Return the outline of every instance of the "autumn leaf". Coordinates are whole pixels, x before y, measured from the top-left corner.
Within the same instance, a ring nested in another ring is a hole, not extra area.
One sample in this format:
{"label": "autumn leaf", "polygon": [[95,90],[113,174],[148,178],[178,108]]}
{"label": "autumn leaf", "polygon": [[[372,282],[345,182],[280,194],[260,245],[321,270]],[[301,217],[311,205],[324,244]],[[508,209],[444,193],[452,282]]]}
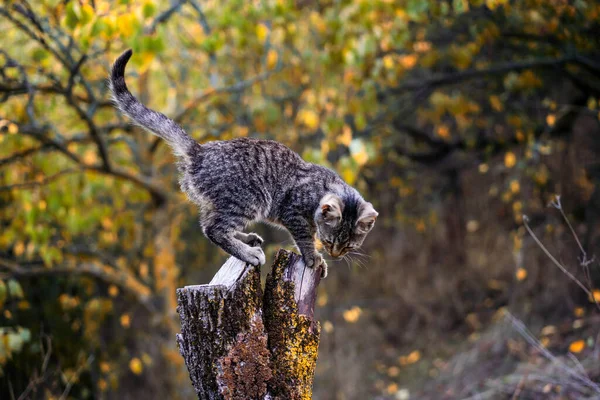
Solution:
{"label": "autumn leaf", "polygon": [[129,369],[136,375],[141,375],[143,371],[143,365],[140,359],[136,357],[132,359],[131,359],[129,363]]}
{"label": "autumn leaf", "polygon": [[489,100],[493,110],[499,112],[503,110],[505,108],[504,107],[499,97],[495,95],[493,95],[489,97]]}
{"label": "autumn leaf", "polygon": [[583,351],[586,346],[584,340],[579,340],[572,342],[569,346],[569,351],[572,353],[579,353]]}
{"label": "autumn leaf", "polygon": [[507,152],[505,155],[504,160],[504,164],[507,168],[511,168],[515,166],[516,164],[516,158],[515,154],[511,152]]}
{"label": "autumn leaf", "polygon": [[360,317],[361,313],[362,315],[362,310],[359,306],[355,306],[350,309],[343,312],[343,317],[346,322],[351,323],[356,323]]}
{"label": "autumn leaf", "polygon": [[516,274],[515,273],[517,281],[522,281],[526,279],[527,277],[527,271],[523,268],[518,268]]}
{"label": "autumn leaf", "polygon": [[122,314],[120,318],[120,324],[125,328],[129,328],[130,326],[130,316],[127,314]]}
{"label": "autumn leaf", "polygon": [[268,36],[269,30],[269,28],[264,24],[258,24],[256,27],[256,35],[259,41],[259,42],[264,44]]}
{"label": "autumn leaf", "polygon": [[270,49],[267,54],[266,61],[267,69],[271,70],[272,69],[276,66],[278,59],[278,53],[274,49]]}
{"label": "autumn leaf", "polygon": [[304,109],[299,112],[297,117],[299,121],[307,127],[311,129],[316,129],[319,125],[319,117],[317,113],[312,110]]}

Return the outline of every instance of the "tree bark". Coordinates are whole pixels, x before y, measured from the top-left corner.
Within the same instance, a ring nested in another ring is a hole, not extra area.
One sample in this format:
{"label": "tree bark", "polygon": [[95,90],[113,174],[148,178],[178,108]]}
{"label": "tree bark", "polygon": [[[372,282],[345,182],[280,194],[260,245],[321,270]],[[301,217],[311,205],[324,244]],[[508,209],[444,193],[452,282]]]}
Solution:
{"label": "tree bark", "polygon": [[305,268],[301,257],[294,253],[280,250],[268,276],[264,293],[261,287],[259,268],[244,263],[232,257],[224,264],[208,285],[187,286],[177,290],[178,310],[181,320],[181,334],[176,335],[179,348],[188,368],[191,380],[199,399],[224,399],[228,400],[257,399],[280,399],[303,400],[312,398],[312,386],[318,351],[320,324],[314,320],[314,307],[317,287],[320,281],[320,270]]}

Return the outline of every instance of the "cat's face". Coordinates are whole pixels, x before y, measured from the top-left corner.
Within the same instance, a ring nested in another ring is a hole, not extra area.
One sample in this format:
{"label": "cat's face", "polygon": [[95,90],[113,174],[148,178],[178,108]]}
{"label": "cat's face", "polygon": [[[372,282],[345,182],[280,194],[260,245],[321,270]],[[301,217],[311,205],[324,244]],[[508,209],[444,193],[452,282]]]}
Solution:
{"label": "cat's face", "polygon": [[341,198],[333,194],[327,194],[320,200],[320,205],[315,214],[315,221],[317,228],[317,236],[323,245],[328,254],[335,258],[341,257],[348,253],[358,249],[362,244],[366,236],[373,227],[378,214],[370,203],[361,200],[349,202],[346,205]]}

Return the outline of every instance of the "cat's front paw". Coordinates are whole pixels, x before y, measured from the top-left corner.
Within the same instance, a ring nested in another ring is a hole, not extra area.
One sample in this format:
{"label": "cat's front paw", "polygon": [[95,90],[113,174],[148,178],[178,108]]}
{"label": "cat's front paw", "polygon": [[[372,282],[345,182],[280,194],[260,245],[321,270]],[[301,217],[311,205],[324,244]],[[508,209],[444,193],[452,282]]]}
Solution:
{"label": "cat's front paw", "polygon": [[321,267],[321,277],[324,278],[327,276],[327,264],[320,253],[314,253],[303,257],[305,265],[310,268],[316,268]]}
{"label": "cat's front paw", "polygon": [[252,232],[247,234],[246,241],[247,244],[252,247],[261,247],[261,246],[264,241],[258,234]]}
{"label": "cat's front paw", "polygon": [[266,257],[261,247],[249,247],[245,252],[243,260],[244,261],[255,266],[264,265],[266,261]]}

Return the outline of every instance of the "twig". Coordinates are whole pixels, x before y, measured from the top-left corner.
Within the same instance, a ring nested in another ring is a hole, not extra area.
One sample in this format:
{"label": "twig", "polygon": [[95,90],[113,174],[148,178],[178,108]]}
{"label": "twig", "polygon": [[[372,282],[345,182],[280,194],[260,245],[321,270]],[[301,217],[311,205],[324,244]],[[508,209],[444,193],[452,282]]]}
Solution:
{"label": "twig", "polygon": [[60,400],[66,400],[69,393],[70,392],[73,385],[76,381],[85,368],[87,368],[92,363],[94,359],[94,355],[93,354],[88,357],[88,358],[85,364],[81,365],[70,378],[67,384],[65,389],[62,394],[60,398]]}
{"label": "twig", "polygon": [[169,20],[169,19],[174,13],[178,11],[181,6],[187,1],[185,0],[179,0],[171,4],[171,6],[161,13],[154,19],[149,27],[148,27],[146,32],[151,34],[155,32],[156,28],[159,24],[163,23]]}
{"label": "twig", "polygon": [[533,68],[544,68],[560,66],[570,62],[574,62],[579,61],[576,56],[567,56],[563,57],[503,63],[486,69],[474,69],[448,74],[438,75],[427,79],[413,80],[409,80],[396,87],[390,88],[379,94],[385,96],[388,94],[397,94],[418,89],[456,83],[466,80],[492,75],[499,75],[514,71],[520,71]]}
{"label": "twig", "polygon": [[[593,285],[590,273],[589,265],[595,261],[595,255],[590,259],[588,259],[587,253],[583,247],[572,225],[564,212],[561,202],[561,196],[557,195],[554,201],[551,201],[550,205],[559,210],[564,220],[568,226],[580,250],[582,255],[579,259],[580,265],[583,269],[585,274],[589,290],[593,293]],[[592,298],[596,305],[598,309],[600,309],[600,305],[597,299],[592,295]]]}
{"label": "twig", "polygon": [[592,296],[592,292],[568,271],[564,266],[560,264],[541,242],[534,233],[530,227],[528,223],[529,219],[526,215],[523,215],[524,226],[537,244],[551,260],[556,266],[580,287],[588,296]]}
{"label": "twig", "polygon": [[0,192],[5,191],[9,191],[15,189],[23,189],[30,188],[47,185],[47,184],[51,183],[61,177],[67,175],[79,172],[82,170],[80,169],[69,168],[52,175],[42,178],[44,179],[27,182],[15,184],[4,186],[0,186]]}

